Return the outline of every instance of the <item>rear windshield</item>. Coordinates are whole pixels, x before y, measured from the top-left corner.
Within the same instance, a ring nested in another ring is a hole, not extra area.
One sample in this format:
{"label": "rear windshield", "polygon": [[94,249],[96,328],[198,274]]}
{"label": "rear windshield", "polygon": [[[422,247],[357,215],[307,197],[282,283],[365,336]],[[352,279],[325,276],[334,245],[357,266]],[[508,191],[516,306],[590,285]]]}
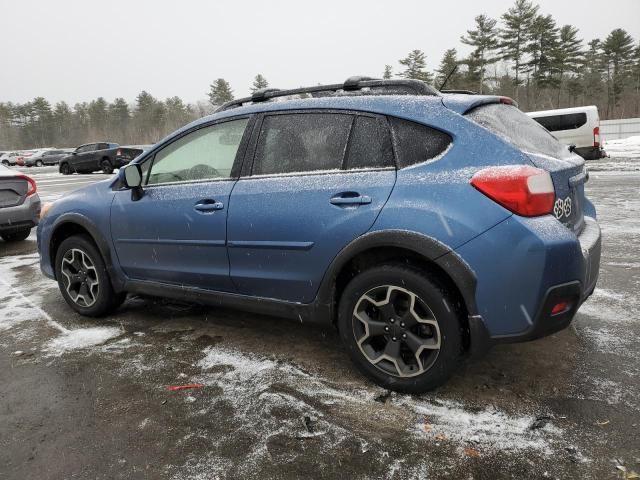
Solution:
{"label": "rear windshield", "polygon": [[503,104],[491,104],[478,107],[468,112],[466,116],[499,136],[519,149],[526,153],[540,154],[560,159],[571,158],[568,147],[562,144],[538,123],[514,106]]}

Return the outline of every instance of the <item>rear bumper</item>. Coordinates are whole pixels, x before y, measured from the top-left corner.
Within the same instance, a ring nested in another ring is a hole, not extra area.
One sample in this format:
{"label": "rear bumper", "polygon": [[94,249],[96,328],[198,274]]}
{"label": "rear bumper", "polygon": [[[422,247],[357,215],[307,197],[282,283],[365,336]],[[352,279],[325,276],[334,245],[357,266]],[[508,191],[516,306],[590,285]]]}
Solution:
{"label": "rear bumper", "polygon": [[[479,314],[468,319],[472,353],[485,350],[493,344],[528,341],[546,336],[566,328],[571,322],[580,306],[591,294],[598,280],[601,251],[601,231],[595,219],[585,216],[585,226],[580,235],[576,236],[554,219],[516,219],[509,224],[505,221],[503,226],[483,239],[484,235],[461,248],[459,252],[469,263],[478,276],[477,301]],[[568,307],[553,315],[553,307],[565,301]]]}
{"label": "rear bumper", "polygon": [[40,200],[37,194],[29,197],[20,205],[13,207],[0,208],[0,233],[11,233],[26,229],[30,229],[38,224],[41,206]]}
{"label": "rear bumper", "polygon": [[575,152],[586,160],[595,160],[607,157],[607,155],[604,149],[600,147],[580,147],[575,149]]}

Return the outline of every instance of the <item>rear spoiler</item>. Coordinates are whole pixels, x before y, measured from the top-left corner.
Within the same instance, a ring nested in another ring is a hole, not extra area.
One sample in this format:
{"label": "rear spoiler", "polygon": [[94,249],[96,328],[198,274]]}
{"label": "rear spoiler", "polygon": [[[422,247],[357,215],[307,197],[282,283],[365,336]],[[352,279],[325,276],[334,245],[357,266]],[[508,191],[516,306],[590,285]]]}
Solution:
{"label": "rear spoiler", "polygon": [[457,113],[463,115],[473,109],[483,105],[492,104],[501,104],[512,105],[518,108],[518,104],[512,99],[505,96],[483,95],[455,94],[444,94],[442,97],[442,101],[444,106]]}

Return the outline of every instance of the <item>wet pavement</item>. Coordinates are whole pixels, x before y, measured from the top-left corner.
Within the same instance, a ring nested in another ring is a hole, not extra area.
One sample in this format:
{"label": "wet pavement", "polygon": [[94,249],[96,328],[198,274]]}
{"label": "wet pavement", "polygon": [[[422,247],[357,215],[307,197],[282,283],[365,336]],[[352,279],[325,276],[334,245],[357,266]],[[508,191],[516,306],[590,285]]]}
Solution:
{"label": "wet pavement", "polygon": [[[25,242],[0,246],[0,479],[121,478],[214,479],[291,478],[472,479],[533,478],[634,478],[630,472],[640,472],[640,323],[637,319],[640,303],[640,171],[617,171],[615,158],[601,171],[593,171],[587,189],[598,210],[605,240],[599,286],[569,329],[533,343],[498,346],[480,360],[467,361],[447,385],[424,396],[390,394],[366,381],[353,370],[335,332],[280,319],[232,311],[132,297],[113,315],[104,319],[84,319],[67,308],[54,283],[40,275],[34,234]],[[38,181],[42,197],[49,200],[84,183],[105,179],[104,175],[61,177],[52,169],[28,170]],[[168,391],[170,385],[200,384],[200,388]]]}

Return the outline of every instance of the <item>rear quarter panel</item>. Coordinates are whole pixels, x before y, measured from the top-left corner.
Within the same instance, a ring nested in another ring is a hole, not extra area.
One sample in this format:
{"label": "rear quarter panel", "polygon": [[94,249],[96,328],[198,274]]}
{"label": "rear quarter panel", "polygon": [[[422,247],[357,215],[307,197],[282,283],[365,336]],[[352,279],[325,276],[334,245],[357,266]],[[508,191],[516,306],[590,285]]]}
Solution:
{"label": "rear quarter panel", "polygon": [[[482,169],[492,165],[531,164],[526,156],[480,126],[453,112],[443,109],[437,116],[421,118],[420,122],[448,133],[453,139],[452,145],[439,158],[399,170],[395,187],[387,203],[372,230],[398,229],[411,230],[434,238],[453,249],[457,248],[488,229],[509,217],[511,213],[491,200],[471,186],[470,181],[474,174]],[[419,120],[415,117],[407,119]]]}

